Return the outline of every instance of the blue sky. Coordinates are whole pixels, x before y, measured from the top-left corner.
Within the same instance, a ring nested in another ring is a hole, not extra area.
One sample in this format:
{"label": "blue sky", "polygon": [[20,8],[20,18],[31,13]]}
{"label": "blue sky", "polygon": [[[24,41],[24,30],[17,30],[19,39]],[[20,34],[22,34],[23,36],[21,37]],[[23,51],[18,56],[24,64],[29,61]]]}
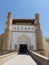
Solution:
{"label": "blue sky", "polygon": [[2,34],[4,32],[6,20],[7,19],[7,15],[9,11],[13,13],[13,18],[34,18],[34,14],[37,13],[41,14],[40,15],[41,22],[42,26],[43,34],[45,37],[49,37],[49,0],[0,0],[0,34]]}

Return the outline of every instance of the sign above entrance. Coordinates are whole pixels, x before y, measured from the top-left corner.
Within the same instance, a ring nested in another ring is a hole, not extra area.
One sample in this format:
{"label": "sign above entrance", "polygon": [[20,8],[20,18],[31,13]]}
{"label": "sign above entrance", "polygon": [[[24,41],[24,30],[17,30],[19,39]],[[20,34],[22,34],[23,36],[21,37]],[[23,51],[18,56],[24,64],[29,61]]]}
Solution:
{"label": "sign above entrance", "polygon": [[35,26],[31,26],[27,25],[29,26],[25,25],[26,26],[22,25],[13,25],[12,27],[12,31],[35,31]]}

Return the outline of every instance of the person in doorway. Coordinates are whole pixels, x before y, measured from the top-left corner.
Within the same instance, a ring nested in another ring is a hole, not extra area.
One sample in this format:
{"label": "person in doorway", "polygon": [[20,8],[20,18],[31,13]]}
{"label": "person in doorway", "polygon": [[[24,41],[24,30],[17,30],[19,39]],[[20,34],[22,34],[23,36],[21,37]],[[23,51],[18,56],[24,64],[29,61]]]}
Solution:
{"label": "person in doorway", "polygon": [[27,56],[29,53],[28,48],[26,51]]}

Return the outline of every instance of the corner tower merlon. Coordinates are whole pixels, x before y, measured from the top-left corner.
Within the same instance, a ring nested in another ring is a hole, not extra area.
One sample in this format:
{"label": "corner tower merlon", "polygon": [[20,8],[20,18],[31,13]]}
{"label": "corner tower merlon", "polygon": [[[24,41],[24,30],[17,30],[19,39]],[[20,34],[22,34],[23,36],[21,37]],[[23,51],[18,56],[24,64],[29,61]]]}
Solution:
{"label": "corner tower merlon", "polygon": [[35,20],[39,21],[40,20],[40,16],[37,12],[35,15]]}
{"label": "corner tower merlon", "polygon": [[40,21],[39,23],[40,19],[40,16],[37,12],[35,15],[35,25],[38,25],[36,26],[40,25]]}
{"label": "corner tower merlon", "polygon": [[12,14],[13,13],[9,12],[7,17],[9,21],[12,17]]}
{"label": "corner tower merlon", "polygon": [[12,29],[12,14],[13,13],[9,12],[7,18],[7,27],[8,29]]}
{"label": "corner tower merlon", "polygon": [[40,23],[40,17],[38,13],[36,13],[35,16],[35,21],[36,25],[35,23],[36,27],[36,38],[37,46],[37,50],[40,51],[40,50],[43,51],[44,50],[43,43],[43,36]]}

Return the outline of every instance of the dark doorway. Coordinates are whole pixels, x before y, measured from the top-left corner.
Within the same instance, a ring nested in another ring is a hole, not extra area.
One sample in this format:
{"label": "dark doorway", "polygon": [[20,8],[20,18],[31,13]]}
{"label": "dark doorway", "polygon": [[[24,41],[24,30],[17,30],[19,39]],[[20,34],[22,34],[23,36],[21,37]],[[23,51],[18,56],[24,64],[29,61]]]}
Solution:
{"label": "dark doorway", "polygon": [[19,53],[24,54],[26,53],[27,49],[27,44],[20,44],[19,49]]}

